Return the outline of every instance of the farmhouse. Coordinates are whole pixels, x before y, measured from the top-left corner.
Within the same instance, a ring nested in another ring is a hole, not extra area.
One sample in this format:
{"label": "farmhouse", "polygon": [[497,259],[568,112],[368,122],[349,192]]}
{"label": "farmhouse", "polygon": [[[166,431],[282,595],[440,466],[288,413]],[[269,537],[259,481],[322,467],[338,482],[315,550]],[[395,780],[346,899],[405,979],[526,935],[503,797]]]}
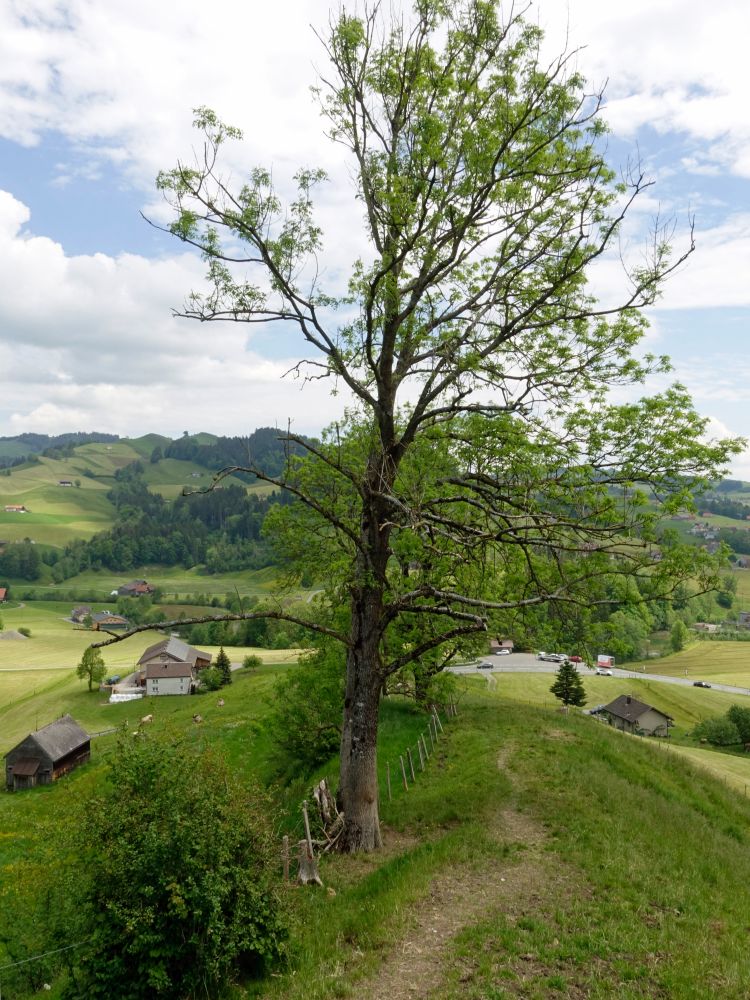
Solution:
{"label": "farmhouse", "polygon": [[190,663],[177,661],[163,662],[154,661],[146,665],[145,672],[145,678],[146,694],[151,696],[170,695],[187,695],[191,693],[193,686],[193,669]]}
{"label": "farmhouse", "polygon": [[671,717],[657,709],[639,701],[630,695],[622,695],[601,709],[601,713],[607,716],[609,723],[619,730],[630,733],[659,736],[667,736],[669,727],[672,723]]}
{"label": "farmhouse", "polygon": [[95,612],[91,614],[92,623],[91,627],[95,630],[125,630],[129,628],[130,624],[129,620],[120,615],[105,611],[100,612]]}
{"label": "farmhouse", "polygon": [[502,639],[494,638],[490,640],[490,652],[495,653],[502,649],[506,649],[513,653],[514,647],[514,643],[512,639]]}
{"label": "farmhouse", "polygon": [[70,616],[72,622],[79,624],[83,622],[85,618],[91,615],[92,611],[91,606],[80,606],[72,609]]}
{"label": "farmhouse", "polygon": [[155,587],[144,580],[135,580],[121,586],[117,590],[117,594],[121,596],[137,597],[154,593]]}
{"label": "farmhouse", "polygon": [[58,486],[63,487],[73,487],[73,481],[67,479],[58,480]]}
{"label": "farmhouse", "polygon": [[31,512],[23,505],[15,505],[5,505],[4,510],[9,513],[26,513]]}
{"label": "farmhouse", "polygon": [[172,637],[163,640],[147,648],[138,661],[138,667],[146,667],[150,664],[170,662],[179,663],[188,663],[194,671],[200,670],[209,667],[212,659],[212,654],[197,649],[177,638]]}
{"label": "farmhouse", "polygon": [[75,721],[70,715],[65,715],[56,721],[29,735],[5,755],[7,789],[13,791],[50,783],[90,759],[90,737]]}
{"label": "farmhouse", "polygon": [[0,587],[0,603],[5,603],[7,600],[7,588],[3,587]]}

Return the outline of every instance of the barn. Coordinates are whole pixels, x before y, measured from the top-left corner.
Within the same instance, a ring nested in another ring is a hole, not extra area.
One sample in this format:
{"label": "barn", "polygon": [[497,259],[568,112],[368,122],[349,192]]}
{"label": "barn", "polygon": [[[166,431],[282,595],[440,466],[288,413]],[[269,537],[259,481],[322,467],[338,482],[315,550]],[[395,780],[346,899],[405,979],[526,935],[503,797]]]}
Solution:
{"label": "barn", "polygon": [[6,788],[11,791],[25,789],[53,782],[90,758],[90,737],[75,721],[71,716],[66,714],[56,721],[29,735],[5,755],[6,779]]}

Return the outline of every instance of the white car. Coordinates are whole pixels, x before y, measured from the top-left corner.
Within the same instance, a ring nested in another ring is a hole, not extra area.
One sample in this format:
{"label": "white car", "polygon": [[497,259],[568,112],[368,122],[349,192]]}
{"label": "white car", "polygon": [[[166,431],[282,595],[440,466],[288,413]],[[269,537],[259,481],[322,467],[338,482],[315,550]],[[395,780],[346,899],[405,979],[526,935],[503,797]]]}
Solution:
{"label": "white car", "polygon": [[495,655],[510,655],[511,651],[511,650],[506,648],[503,648],[495,650]]}
{"label": "white car", "polygon": [[613,676],[613,671],[608,667],[597,667],[595,673],[601,676]]}

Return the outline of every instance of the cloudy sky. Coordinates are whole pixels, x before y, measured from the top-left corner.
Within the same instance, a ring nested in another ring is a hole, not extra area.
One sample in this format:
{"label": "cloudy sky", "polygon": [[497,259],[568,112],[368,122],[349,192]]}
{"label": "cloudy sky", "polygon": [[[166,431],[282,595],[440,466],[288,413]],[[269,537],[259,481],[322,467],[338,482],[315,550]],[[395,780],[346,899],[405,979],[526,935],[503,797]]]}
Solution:
{"label": "cloudy sky", "polygon": [[[180,5],[146,0],[0,0],[0,435],[98,429],[127,435],[192,432],[247,433],[259,425],[292,423],[299,432],[316,432],[341,410],[341,398],[330,398],[326,384],[302,385],[281,375],[299,358],[300,344],[293,331],[195,324],[171,315],[203,277],[200,261],[143,221],[141,212],[159,221],[164,212],[154,190],[155,174],[192,150],[192,108],[206,104],[245,132],[245,142],[232,153],[235,176],[255,163],[271,166],[282,189],[299,165],[322,165],[333,177],[319,197],[330,274],[359,252],[346,171],[338,149],[322,138],[322,123],[309,91],[326,62],[312,27],[326,28],[330,0],[212,0],[181,0]],[[592,84],[607,81],[607,117],[613,131],[608,154],[617,168],[638,157],[655,182],[638,211],[675,217],[678,245],[695,215],[697,250],[651,313],[650,349],[672,355],[675,369],[716,431],[750,436],[750,78],[746,48],[750,32],[750,5],[738,0],[637,0],[615,5],[593,0],[539,0],[527,14],[546,29],[549,51],[578,48],[577,63]],[[735,464],[735,473],[750,480],[750,453]]]}

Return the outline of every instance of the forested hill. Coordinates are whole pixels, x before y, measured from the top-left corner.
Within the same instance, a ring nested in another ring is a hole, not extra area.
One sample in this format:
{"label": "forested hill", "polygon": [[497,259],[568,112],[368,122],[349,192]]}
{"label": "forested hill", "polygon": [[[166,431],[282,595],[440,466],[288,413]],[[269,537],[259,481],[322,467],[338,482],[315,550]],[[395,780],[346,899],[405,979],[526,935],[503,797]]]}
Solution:
{"label": "forested hill", "polygon": [[[173,441],[165,449],[155,449],[151,460],[158,460],[160,450],[164,457],[190,461],[214,471],[229,467],[254,465],[269,475],[278,476],[282,473],[288,454],[301,455],[305,450],[297,444],[287,445],[279,439],[282,432],[274,428],[265,427],[256,429],[250,436],[217,437],[208,444],[201,440],[201,436],[184,436]],[[255,479],[253,475],[239,473],[240,478]]]}

